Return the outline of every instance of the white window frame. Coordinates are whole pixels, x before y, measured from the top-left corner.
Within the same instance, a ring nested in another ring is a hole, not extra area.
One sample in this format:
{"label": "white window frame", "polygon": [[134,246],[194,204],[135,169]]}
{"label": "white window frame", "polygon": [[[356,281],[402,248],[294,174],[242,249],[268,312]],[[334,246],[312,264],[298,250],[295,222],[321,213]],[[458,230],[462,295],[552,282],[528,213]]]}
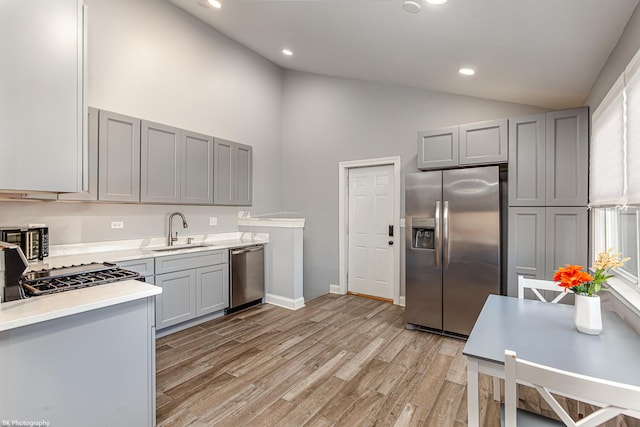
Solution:
{"label": "white window frame", "polygon": [[[609,248],[614,248],[614,252],[621,250],[618,245],[617,237],[619,221],[617,216],[610,211],[608,212],[603,208],[594,208],[591,216],[592,222],[591,226],[592,246],[591,257],[593,262],[599,253]],[[618,297],[620,300],[637,313],[640,313],[640,262],[638,262],[637,272],[636,270],[637,278],[635,281],[631,276],[622,271],[612,271],[613,277],[607,281],[609,287],[614,295]],[[640,255],[640,207],[636,212],[636,227],[637,232],[636,245],[636,254]],[[608,208],[612,210],[621,208]],[[623,256],[629,255],[622,253]]]}

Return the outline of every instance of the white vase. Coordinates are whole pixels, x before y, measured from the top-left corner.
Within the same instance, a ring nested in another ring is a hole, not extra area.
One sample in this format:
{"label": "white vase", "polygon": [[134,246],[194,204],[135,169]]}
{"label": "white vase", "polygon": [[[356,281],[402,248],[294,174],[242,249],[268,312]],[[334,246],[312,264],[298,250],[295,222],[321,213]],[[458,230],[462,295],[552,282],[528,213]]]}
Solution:
{"label": "white vase", "polygon": [[575,295],[575,301],[574,322],[577,329],[584,334],[598,335],[602,330],[601,309],[599,296],[595,296],[591,297],[583,295]]}

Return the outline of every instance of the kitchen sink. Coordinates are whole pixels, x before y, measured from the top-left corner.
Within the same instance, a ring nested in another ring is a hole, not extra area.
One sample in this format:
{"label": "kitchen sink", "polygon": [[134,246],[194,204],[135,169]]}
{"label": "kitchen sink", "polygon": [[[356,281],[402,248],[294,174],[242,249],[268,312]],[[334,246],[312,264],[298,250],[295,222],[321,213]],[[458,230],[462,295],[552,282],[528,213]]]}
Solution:
{"label": "kitchen sink", "polygon": [[210,247],[213,245],[201,244],[184,244],[180,245],[166,246],[155,248],[150,248],[151,251],[158,252],[177,250],[190,249],[197,248]]}

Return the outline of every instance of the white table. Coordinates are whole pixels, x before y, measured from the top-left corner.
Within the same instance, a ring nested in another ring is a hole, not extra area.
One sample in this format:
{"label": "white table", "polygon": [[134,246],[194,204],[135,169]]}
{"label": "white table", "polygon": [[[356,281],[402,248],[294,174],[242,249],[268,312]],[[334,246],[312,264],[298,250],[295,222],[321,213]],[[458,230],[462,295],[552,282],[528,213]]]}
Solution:
{"label": "white table", "polygon": [[548,303],[502,296],[489,295],[463,350],[463,354],[467,357],[468,427],[479,426],[479,373],[504,378],[504,350],[508,349],[516,352],[519,358],[564,370],[618,382],[640,386],[640,364],[637,359],[640,352],[640,337],[615,313],[603,312],[603,331],[597,336],[584,334],[577,331],[573,322],[574,306]]}

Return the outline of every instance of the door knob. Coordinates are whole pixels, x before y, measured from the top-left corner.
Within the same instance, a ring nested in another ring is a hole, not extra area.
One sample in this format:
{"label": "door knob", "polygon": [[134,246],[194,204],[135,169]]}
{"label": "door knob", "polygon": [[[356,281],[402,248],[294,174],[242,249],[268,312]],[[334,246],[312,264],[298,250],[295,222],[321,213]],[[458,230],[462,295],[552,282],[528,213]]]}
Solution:
{"label": "door knob", "polygon": [[394,241],[393,240],[389,240],[388,243],[389,245],[393,245],[394,243]]}

